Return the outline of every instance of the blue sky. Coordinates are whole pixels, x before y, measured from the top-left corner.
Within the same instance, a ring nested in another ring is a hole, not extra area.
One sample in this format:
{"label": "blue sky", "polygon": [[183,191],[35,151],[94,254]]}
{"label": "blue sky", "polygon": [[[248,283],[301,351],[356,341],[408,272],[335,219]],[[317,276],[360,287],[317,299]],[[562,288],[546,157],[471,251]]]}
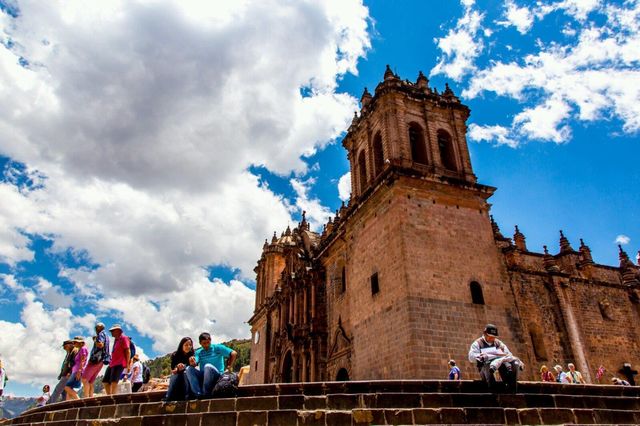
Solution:
{"label": "blue sky", "polygon": [[149,357],[170,352],[180,337],[211,330],[217,340],[248,336],[247,320],[253,310],[253,270],[264,239],[298,221],[304,209],[316,230],[347,197],[348,163],[340,141],[365,86],[374,90],[388,64],[403,78],[414,80],[421,69],[439,90],[447,82],[472,110],[467,137],[478,181],[499,188],[491,200],[493,214],[506,236],[518,224],[531,251],[541,251],[544,244],[557,253],[560,228],[577,249],[581,237],[591,248],[596,262],[617,266],[619,242],[633,259],[640,248],[638,173],[640,114],[640,1],[544,0],[539,2],[482,0],[436,2],[340,1],[286,3],[278,1],[190,4],[182,2],[110,2],[88,8],[80,2],[0,1],[0,112],[0,340],[0,354],[12,380],[7,392],[19,395],[35,394],[43,383],[52,383],[62,357],[58,343],[75,334],[89,336],[94,322],[121,323]]}

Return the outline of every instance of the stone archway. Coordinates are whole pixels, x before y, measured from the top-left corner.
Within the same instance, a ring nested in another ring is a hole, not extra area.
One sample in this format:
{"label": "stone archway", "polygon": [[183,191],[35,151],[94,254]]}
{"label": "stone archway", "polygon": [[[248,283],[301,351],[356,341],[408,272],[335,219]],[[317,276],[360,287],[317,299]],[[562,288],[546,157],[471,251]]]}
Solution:
{"label": "stone archway", "polygon": [[341,368],[338,372],[336,376],[336,381],[349,381],[349,374],[346,368]]}
{"label": "stone archway", "polygon": [[282,366],[282,383],[291,383],[293,378],[293,363],[291,351],[287,351],[283,359]]}

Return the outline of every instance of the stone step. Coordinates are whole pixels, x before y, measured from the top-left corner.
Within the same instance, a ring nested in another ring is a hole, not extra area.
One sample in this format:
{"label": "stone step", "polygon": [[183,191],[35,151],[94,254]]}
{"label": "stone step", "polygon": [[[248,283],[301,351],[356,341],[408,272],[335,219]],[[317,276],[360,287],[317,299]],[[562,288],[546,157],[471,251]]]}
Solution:
{"label": "stone step", "polygon": [[407,425],[422,424],[514,424],[519,425],[578,424],[640,424],[640,415],[639,411],[594,409],[534,408],[517,409],[513,408],[435,408],[389,409],[321,410],[269,410],[225,411],[206,413],[186,413],[140,416],[127,416],[116,419],[95,419],[55,420],[36,423],[45,426],[101,426],[105,425],[134,426],[246,426],[260,425],[271,426],[284,425],[291,426],[392,425],[403,424]]}
{"label": "stone step", "polygon": [[585,396],[533,394],[508,394],[470,393],[461,394],[423,393],[379,393],[377,394],[351,394],[262,396],[186,401],[188,402],[143,402],[139,403],[123,402],[118,404],[87,406],[44,412],[30,412],[14,420],[13,425],[37,422],[48,422],[70,420],[94,420],[144,416],[228,412],[292,410],[305,411],[321,410],[340,411],[355,409],[397,409],[440,408],[499,409],[506,408],[513,409],[536,408],[621,410],[634,411],[640,410],[640,399],[635,397]]}
{"label": "stone step", "polygon": [[[205,400],[166,404],[160,402],[165,393],[160,391],[100,397],[63,402],[31,410],[13,420],[11,424],[43,423],[87,420],[105,422],[128,418],[183,415],[206,413],[213,416],[217,413],[270,412],[315,412],[338,413],[345,411],[382,412],[397,411],[399,416],[406,416],[405,410],[428,409],[472,409],[485,408],[487,413],[494,409],[565,409],[574,414],[586,409],[617,412],[637,412],[640,408],[640,387],[580,385],[565,385],[553,383],[519,382],[519,394],[488,394],[485,385],[478,381],[453,381],[403,380],[403,381],[329,382],[255,385],[239,387],[239,398]],[[330,414],[335,417],[341,414]]]}

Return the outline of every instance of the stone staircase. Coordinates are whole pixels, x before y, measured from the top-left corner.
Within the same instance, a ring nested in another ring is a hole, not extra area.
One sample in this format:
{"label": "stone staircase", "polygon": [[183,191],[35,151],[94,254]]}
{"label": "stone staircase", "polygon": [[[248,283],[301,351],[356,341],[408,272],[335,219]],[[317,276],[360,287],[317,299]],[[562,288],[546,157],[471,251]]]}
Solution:
{"label": "stone staircase", "polygon": [[524,382],[520,384],[517,394],[488,393],[483,383],[476,381],[413,381],[330,382],[254,385],[241,387],[237,398],[199,400],[170,403],[161,402],[164,392],[151,392],[100,397],[59,403],[31,410],[2,425],[92,426],[109,425],[132,426],[184,426],[317,425],[460,424],[640,424],[640,387],[631,387],[596,385],[565,385],[550,383]]}

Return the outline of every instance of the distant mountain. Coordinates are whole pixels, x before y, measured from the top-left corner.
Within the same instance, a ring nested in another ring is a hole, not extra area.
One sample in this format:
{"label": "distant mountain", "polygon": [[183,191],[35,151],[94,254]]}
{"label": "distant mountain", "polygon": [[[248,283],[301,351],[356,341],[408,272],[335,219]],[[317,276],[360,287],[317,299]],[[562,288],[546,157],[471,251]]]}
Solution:
{"label": "distant mountain", "polygon": [[9,419],[17,416],[26,410],[35,406],[36,404],[36,397],[13,397],[7,396],[0,403],[0,419],[5,418]]}
{"label": "distant mountain", "polygon": [[[240,367],[250,364],[250,359],[251,339],[234,339],[227,342],[223,342],[222,344],[229,347],[238,353],[238,357],[235,363],[234,368],[235,371],[239,371]],[[168,354],[145,362],[144,364],[148,366],[151,371],[151,377],[162,377],[170,374],[170,354]],[[194,342],[196,348],[199,347],[197,342]]]}

